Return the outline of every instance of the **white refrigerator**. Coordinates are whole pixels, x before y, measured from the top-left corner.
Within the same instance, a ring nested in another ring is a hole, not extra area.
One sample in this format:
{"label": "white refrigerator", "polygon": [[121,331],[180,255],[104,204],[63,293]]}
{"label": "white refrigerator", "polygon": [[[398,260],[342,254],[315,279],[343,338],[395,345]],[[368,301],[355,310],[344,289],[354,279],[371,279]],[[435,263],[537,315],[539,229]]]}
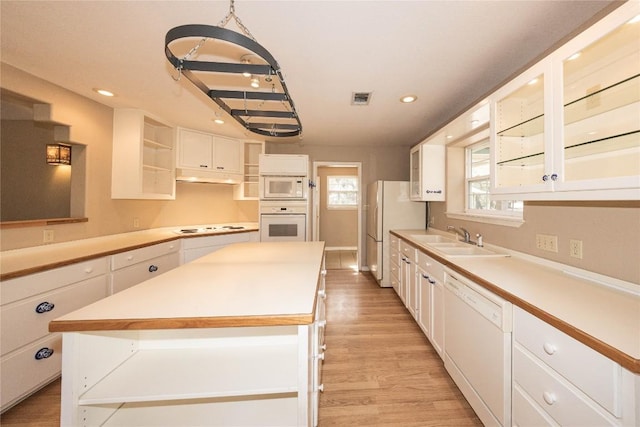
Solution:
{"label": "white refrigerator", "polygon": [[410,187],[409,182],[401,181],[375,181],[368,186],[367,233],[367,261],[370,271],[382,287],[391,287],[389,261],[390,254],[388,233],[390,229],[424,229],[426,225],[426,202],[414,202],[410,200]]}

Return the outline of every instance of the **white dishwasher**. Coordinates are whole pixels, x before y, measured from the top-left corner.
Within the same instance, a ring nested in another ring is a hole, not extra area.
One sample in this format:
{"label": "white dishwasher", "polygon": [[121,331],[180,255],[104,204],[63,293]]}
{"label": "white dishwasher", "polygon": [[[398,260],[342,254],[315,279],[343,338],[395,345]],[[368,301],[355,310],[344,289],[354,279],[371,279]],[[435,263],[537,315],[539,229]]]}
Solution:
{"label": "white dishwasher", "polygon": [[499,297],[482,287],[446,268],[445,295],[445,367],[485,426],[511,426],[511,352],[512,304]]}

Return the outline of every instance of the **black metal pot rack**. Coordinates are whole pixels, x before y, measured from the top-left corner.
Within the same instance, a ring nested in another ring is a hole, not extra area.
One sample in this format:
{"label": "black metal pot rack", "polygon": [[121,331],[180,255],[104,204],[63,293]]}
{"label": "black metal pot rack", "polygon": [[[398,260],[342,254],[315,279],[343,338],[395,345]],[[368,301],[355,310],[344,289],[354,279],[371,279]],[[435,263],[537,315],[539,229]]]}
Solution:
{"label": "black metal pot rack", "polygon": [[[178,72],[178,80],[183,75],[227,113],[248,130],[261,135],[273,137],[288,137],[300,135],[302,131],[302,125],[294,104],[286,85],[279,65],[270,53],[256,41],[240,33],[217,26],[190,24],[176,27],[168,31],[165,38],[165,56]],[[278,79],[282,91],[276,91],[276,85],[272,83],[270,92],[265,91],[227,90],[223,88],[217,89],[211,88],[198,77],[197,73],[229,73],[238,74],[249,73],[255,76],[266,76],[265,81],[271,81],[273,77]],[[224,62],[200,60],[190,60],[189,57],[208,39],[214,39],[244,48],[266,63],[264,64],[234,62]],[[170,43],[187,38],[200,38],[201,42],[182,58],[177,58],[170,48]],[[259,118],[261,123],[253,122],[253,118]],[[234,108],[229,104],[244,104]],[[247,105],[256,103],[260,104],[251,108]]]}

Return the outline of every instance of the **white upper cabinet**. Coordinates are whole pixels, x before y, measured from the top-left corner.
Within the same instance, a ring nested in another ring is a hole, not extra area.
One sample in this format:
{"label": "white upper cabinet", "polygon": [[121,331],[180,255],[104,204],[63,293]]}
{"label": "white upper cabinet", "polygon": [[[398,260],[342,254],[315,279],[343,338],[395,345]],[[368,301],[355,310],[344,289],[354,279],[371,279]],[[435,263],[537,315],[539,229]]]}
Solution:
{"label": "white upper cabinet", "polygon": [[640,13],[640,2],[628,2],[563,46],[492,95],[491,145],[492,163],[492,197],[528,200],[580,199],[585,200],[640,200],[640,22],[634,20]]}
{"label": "white upper cabinet", "polygon": [[112,184],[112,199],[175,199],[175,155],[174,150],[175,132],[173,127],[156,118],[140,110],[128,109],[114,109],[113,139]]}
{"label": "white upper cabinet", "polygon": [[243,181],[244,161],[244,147],[243,142],[233,139],[188,129],[180,128],[178,132],[177,179],[187,181],[233,183],[239,183]]}
{"label": "white upper cabinet", "polygon": [[259,156],[264,153],[264,142],[260,141],[244,141],[244,169],[243,182],[234,188],[234,199],[239,200],[258,200],[259,194]]}
{"label": "white upper cabinet", "polygon": [[442,145],[423,143],[412,148],[410,155],[410,199],[414,201],[445,201],[445,147]]}

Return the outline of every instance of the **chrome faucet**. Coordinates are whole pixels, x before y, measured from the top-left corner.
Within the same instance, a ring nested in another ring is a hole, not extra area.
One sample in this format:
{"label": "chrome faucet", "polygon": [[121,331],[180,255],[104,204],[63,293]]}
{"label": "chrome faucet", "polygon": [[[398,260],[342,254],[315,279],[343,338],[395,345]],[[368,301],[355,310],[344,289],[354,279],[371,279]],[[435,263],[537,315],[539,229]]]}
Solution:
{"label": "chrome faucet", "polygon": [[451,226],[447,226],[447,230],[455,233],[459,235],[463,238],[465,243],[472,243],[470,239],[470,233],[464,228],[460,227],[460,229],[456,229],[455,227]]}

